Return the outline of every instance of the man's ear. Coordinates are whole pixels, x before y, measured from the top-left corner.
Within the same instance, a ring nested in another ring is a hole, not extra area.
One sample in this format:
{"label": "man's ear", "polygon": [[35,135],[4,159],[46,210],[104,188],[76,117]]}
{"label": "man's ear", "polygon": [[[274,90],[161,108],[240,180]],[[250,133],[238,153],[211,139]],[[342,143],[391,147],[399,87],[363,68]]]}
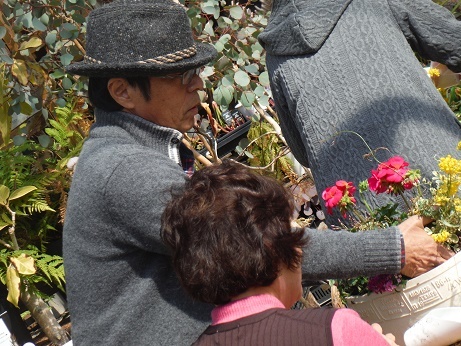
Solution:
{"label": "man's ear", "polygon": [[111,78],[108,82],[107,87],[110,94],[114,100],[124,108],[128,110],[134,108],[135,103],[132,97],[133,93],[131,91],[132,87],[125,78]]}

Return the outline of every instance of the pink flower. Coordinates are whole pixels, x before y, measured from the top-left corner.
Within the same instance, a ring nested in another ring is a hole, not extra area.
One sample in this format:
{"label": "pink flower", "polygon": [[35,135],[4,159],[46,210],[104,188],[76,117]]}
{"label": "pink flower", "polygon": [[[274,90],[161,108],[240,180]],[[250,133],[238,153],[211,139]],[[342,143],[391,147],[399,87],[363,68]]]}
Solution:
{"label": "pink flower", "polygon": [[322,196],[325,202],[328,214],[332,214],[334,206],[339,208],[344,217],[347,210],[354,205],[355,205],[356,201],[355,197],[353,195],[356,189],[352,182],[347,182],[343,180],[340,180],[335,183],[335,185],[327,188],[323,191]]}
{"label": "pink flower", "polygon": [[371,191],[375,191],[377,194],[385,192],[389,194],[397,194],[401,192],[405,189],[411,189],[416,181],[409,178],[409,164],[401,156],[394,156],[387,161],[379,164],[376,170],[371,170],[371,176],[368,180],[369,187]]}
{"label": "pink flower", "polygon": [[338,205],[340,200],[343,196],[343,192],[336,186],[332,186],[325,189],[322,194],[322,198],[325,200],[325,204],[327,208],[327,212],[332,215],[332,209]]}

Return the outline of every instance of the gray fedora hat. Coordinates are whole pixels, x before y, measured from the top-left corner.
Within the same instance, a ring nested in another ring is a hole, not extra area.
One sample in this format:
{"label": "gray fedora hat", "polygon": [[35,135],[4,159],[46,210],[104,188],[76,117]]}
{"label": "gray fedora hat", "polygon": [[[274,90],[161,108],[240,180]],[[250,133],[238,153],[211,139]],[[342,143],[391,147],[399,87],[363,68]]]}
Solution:
{"label": "gray fedora hat", "polygon": [[161,76],[174,72],[181,72],[202,66],[214,59],[217,53],[212,45],[202,43],[194,41],[188,17],[184,8],[171,0],[117,0],[92,11],[87,19],[86,48],[86,54],[83,61],[71,64],[65,69],[68,73],[93,77]]}

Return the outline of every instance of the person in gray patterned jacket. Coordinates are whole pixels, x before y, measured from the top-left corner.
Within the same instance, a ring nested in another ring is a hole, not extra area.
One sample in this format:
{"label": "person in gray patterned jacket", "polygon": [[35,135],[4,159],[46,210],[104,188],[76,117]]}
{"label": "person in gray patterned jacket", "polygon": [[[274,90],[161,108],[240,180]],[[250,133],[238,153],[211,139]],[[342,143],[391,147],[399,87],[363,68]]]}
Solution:
{"label": "person in gray patterned jacket", "polygon": [[[353,181],[356,185],[370,176],[371,169],[377,167],[377,162],[363,157],[370,152],[366,145],[373,149],[388,148],[376,152],[377,159],[384,161],[394,155],[403,156],[412,168],[419,169],[424,177],[432,179],[432,171],[437,170],[437,159],[455,151],[461,136],[460,124],[427,75],[414,52],[427,59],[443,63],[455,72],[461,72],[461,25],[448,10],[428,0],[274,0],[267,28],[258,37],[266,52],[266,59],[275,105],[286,140],[297,160],[311,170],[319,193],[339,180]],[[369,203],[375,207],[392,200],[387,196],[369,194]],[[329,224],[338,224],[339,212],[327,218]]]}
{"label": "person in gray patterned jacket", "polygon": [[[89,77],[89,98],[95,109],[95,121],[86,140],[75,168],[68,200],[63,237],[63,254],[66,272],[68,302],[72,323],[72,339],[76,346],[112,345],[190,345],[209,324],[212,306],[192,300],[183,292],[172,267],[170,252],[160,238],[161,216],[174,184],[184,184],[186,177],[181,159],[185,151],[181,144],[183,133],[191,128],[200,103],[198,91],[203,89],[203,82],[198,74],[202,66],[214,59],[216,52],[212,46],[194,41],[187,15],[183,7],[169,0],[118,0],[91,11],[87,22],[86,55],[83,61],[71,64],[66,70],[70,73]],[[405,243],[405,270],[417,274],[443,261],[430,238],[422,229],[422,220],[410,219],[401,225],[387,230],[358,233],[306,230],[310,246],[303,259],[311,278],[332,276],[343,277],[360,274],[395,273],[402,269],[401,233]],[[434,250],[421,254],[421,249],[430,246]],[[418,256],[427,254],[422,262]]]}

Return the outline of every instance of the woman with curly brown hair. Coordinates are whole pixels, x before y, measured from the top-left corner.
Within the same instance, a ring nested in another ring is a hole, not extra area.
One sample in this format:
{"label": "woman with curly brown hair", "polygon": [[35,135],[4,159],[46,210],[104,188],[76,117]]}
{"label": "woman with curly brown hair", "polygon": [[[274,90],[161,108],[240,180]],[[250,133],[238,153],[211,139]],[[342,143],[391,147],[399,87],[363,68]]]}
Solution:
{"label": "woman with curly brown hair", "polygon": [[301,297],[301,266],[302,254],[309,246],[304,230],[291,228],[291,221],[294,209],[292,198],[288,191],[275,180],[254,173],[240,164],[226,161],[222,164],[208,167],[195,173],[180,193],[176,193],[164,212],[162,238],[173,253],[173,265],[183,287],[195,299],[217,305],[212,312],[212,324],[207,328],[194,345],[366,345],[389,345],[385,338],[351,310],[326,308],[297,310],[288,310]]}

